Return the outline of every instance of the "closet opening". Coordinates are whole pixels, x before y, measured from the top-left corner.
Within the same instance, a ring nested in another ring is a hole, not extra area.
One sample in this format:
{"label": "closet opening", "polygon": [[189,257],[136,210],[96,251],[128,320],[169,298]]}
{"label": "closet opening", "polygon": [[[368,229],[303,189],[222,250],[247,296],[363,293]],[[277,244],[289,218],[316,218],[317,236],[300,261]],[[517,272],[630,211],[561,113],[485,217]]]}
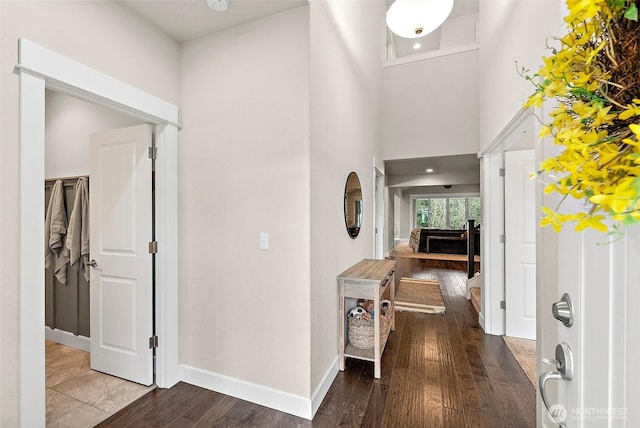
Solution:
{"label": "closet opening", "polygon": [[[147,333],[143,327],[135,331],[155,337],[155,255],[143,247],[156,240],[155,225],[154,158],[148,155],[154,151],[153,126],[119,112],[50,90],[45,90],[45,284],[45,371],[46,423],[55,425],[80,420],[95,425],[155,388],[155,348],[142,350],[132,342],[133,338],[119,330],[139,327],[139,323],[148,322]],[[127,168],[126,161],[133,152],[128,150],[129,137],[119,133],[142,126],[143,159],[136,161],[149,164],[142,168]],[[122,348],[123,353],[138,352],[146,353],[147,363],[141,367],[102,348]],[[128,263],[130,257],[141,259],[148,277],[137,268],[131,276],[119,268],[109,267],[110,263]],[[148,205],[145,218],[130,219],[126,210],[136,211],[141,205]],[[135,244],[137,229],[146,229],[148,237],[145,242]],[[146,320],[127,320],[127,313],[135,315],[149,309]],[[56,245],[64,247],[58,257],[46,246],[56,239]],[[147,175],[136,185],[129,184],[138,174]],[[149,287],[148,293],[135,293],[137,287]],[[133,302],[144,307],[127,307]],[[149,136],[148,140],[143,136],[146,128]],[[112,311],[104,306],[117,306]],[[125,255],[118,260],[117,252]],[[139,371],[149,371],[147,377]]]}
{"label": "closet opening", "polygon": [[19,141],[20,153],[18,169],[19,187],[19,290],[19,357],[20,371],[18,400],[21,426],[44,426],[46,422],[45,400],[44,291],[43,283],[44,261],[43,252],[44,232],[43,228],[45,164],[45,89],[50,89],[104,106],[155,126],[156,142],[159,154],[156,163],[156,180],[157,238],[161,250],[156,255],[156,333],[162,346],[156,348],[156,384],[163,389],[177,384],[181,376],[178,361],[178,151],[177,143],[178,121],[178,107],[104,73],[23,38],[18,38],[18,60],[15,71],[19,78]]}

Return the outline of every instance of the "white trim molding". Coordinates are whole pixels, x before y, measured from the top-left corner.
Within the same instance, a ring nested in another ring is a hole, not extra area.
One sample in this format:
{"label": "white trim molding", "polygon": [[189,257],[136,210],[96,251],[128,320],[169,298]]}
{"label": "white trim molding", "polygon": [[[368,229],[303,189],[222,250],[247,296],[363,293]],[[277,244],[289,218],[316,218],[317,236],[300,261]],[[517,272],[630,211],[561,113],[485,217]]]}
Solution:
{"label": "white trim molding", "polygon": [[261,385],[183,364],[180,365],[182,381],[200,387],[244,400],[303,418],[311,420],[316,413],[339,371],[338,357],[337,355],[310,398],[300,396]]}
{"label": "white trim molding", "polygon": [[90,338],[85,336],[79,335],[75,335],[72,333],[63,330],[57,329],[52,329],[45,325],[45,339],[70,347],[81,350],[86,352],[90,352]]}
{"label": "white trim molding", "polygon": [[481,226],[482,264],[482,277],[481,312],[480,323],[487,334],[502,335],[506,330],[506,311],[500,307],[500,302],[505,300],[505,271],[504,260],[505,252],[504,243],[500,239],[504,232],[504,211],[505,207],[504,192],[504,178],[500,172],[504,167],[504,151],[519,149],[522,144],[524,134],[535,134],[539,128],[536,119],[537,110],[530,108],[523,108],[517,112],[505,127],[487,147],[478,153],[481,163],[481,205],[483,222]]}
{"label": "white trim molding", "polygon": [[383,62],[383,67],[388,67],[436,58],[451,55],[477,50],[480,48],[480,43],[475,42],[469,44],[443,49],[436,50],[394,59],[391,59]]}
{"label": "white trim molding", "polygon": [[172,386],[180,380],[178,361],[178,182],[177,149],[178,108],[156,97],[23,38],[19,38],[19,63],[15,66],[19,77],[20,152],[19,171],[20,195],[19,263],[20,275],[20,379],[19,402],[21,426],[45,426],[45,410],[44,291],[43,287],[44,257],[41,247],[44,237],[44,229],[33,226],[41,223],[44,210],[45,87],[109,107],[144,121],[157,125],[158,135],[157,143],[159,156],[156,182],[157,208],[157,238],[162,247],[156,258],[158,268],[156,279],[156,318],[161,346],[156,355],[156,385],[166,388]]}
{"label": "white trim molding", "polygon": [[41,46],[27,39],[19,38],[19,59],[16,68],[20,71],[39,77],[46,82],[48,88],[65,93],[69,93],[92,102],[109,106],[117,110],[154,123],[170,123],[178,126],[178,110],[176,106],[89,67]]}
{"label": "white trim molding", "polygon": [[187,365],[180,365],[183,381],[190,384],[231,396],[287,413],[310,420],[312,419],[312,403],[311,399],[250,382],[194,367]]}
{"label": "white trim molding", "polygon": [[339,371],[339,358],[337,355],[336,357],[330,367],[329,367],[322,380],[312,395],[311,399],[312,409],[312,413],[311,418],[315,415],[328,391],[329,390]]}

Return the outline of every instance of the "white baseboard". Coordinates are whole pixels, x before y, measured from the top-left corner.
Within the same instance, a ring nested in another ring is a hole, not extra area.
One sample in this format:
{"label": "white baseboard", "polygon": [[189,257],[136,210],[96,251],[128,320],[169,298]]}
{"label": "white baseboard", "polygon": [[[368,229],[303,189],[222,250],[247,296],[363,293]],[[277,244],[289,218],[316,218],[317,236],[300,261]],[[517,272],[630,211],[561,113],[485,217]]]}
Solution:
{"label": "white baseboard", "polygon": [[90,338],[83,336],[77,336],[72,333],[58,329],[52,329],[45,325],[45,339],[67,346],[87,352],[90,352]]}
{"label": "white baseboard", "polygon": [[201,369],[182,364],[180,366],[182,380],[187,383],[261,405],[300,417],[311,420],[313,416],[311,399],[289,393],[227,376]]}
{"label": "white baseboard", "polygon": [[322,380],[312,395],[311,401],[312,409],[312,418],[316,413],[339,371],[339,356],[336,357],[330,367],[329,367]]}
{"label": "white baseboard", "polygon": [[479,316],[479,323],[481,327],[486,334],[485,323],[485,318],[483,313],[480,313]]}

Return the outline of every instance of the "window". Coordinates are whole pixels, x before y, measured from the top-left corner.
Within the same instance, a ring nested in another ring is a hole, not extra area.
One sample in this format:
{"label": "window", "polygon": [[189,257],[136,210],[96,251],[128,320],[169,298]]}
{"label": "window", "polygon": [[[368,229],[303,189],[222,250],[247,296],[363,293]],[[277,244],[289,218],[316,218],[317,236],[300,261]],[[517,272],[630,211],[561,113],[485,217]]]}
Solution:
{"label": "window", "polygon": [[414,227],[446,229],[466,229],[467,219],[474,219],[477,225],[480,223],[480,197],[457,197],[437,198],[416,198],[414,208],[415,215],[414,220]]}

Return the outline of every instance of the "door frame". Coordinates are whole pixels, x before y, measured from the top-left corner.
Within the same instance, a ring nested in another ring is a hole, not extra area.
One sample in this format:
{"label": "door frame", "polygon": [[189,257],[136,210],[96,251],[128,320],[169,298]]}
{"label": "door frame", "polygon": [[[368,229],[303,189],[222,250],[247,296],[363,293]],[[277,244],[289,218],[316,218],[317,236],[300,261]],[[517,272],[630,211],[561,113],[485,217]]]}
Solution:
{"label": "door frame", "polygon": [[522,108],[488,146],[477,154],[481,161],[481,208],[482,212],[481,235],[481,270],[482,274],[481,289],[481,310],[479,316],[479,321],[486,334],[505,335],[506,323],[506,314],[500,303],[505,300],[505,248],[500,236],[504,234],[504,212],[505,208],[504,193],[504,180],[499,171],[504,168],[504,152],[511,149],[515,149],[521,141],[524,133],[532,133],[536,142],[540,126],[536,119],[537,111],[533,108]]}
{"label": "door frame", "polygon": [[384,201],[385,181],[384,172],[374,166],[373,178],[374,180],[374,187],[373,234],[373,254],[375,259],[385,259],[384,247],[385,221],[384,223],[386,209]]}
{"label": "door frame", "polygon": [[19,163],[20,195],[19,261],[20,293],[19,323],[20,353],[20,389],[19,393],[20,421],[22,426],[45,426],[45,381],[44,290],[43,286],[44,256],[42,249],[45,229],[32,226],[43,223],[42,216],[44,209],[45,107],[45,88],[108,107],[156,125],[156,142],[159,157],[156,161],[156,236],[161,248],[156,257],[156,333],[161,340],[156,352],[156,384],[166,389],[179,382],[178,351],[178,133],[178,107],[21,37],[18,41],[19,53],[16,71],[19,76],[19,141],[20,159]]}

